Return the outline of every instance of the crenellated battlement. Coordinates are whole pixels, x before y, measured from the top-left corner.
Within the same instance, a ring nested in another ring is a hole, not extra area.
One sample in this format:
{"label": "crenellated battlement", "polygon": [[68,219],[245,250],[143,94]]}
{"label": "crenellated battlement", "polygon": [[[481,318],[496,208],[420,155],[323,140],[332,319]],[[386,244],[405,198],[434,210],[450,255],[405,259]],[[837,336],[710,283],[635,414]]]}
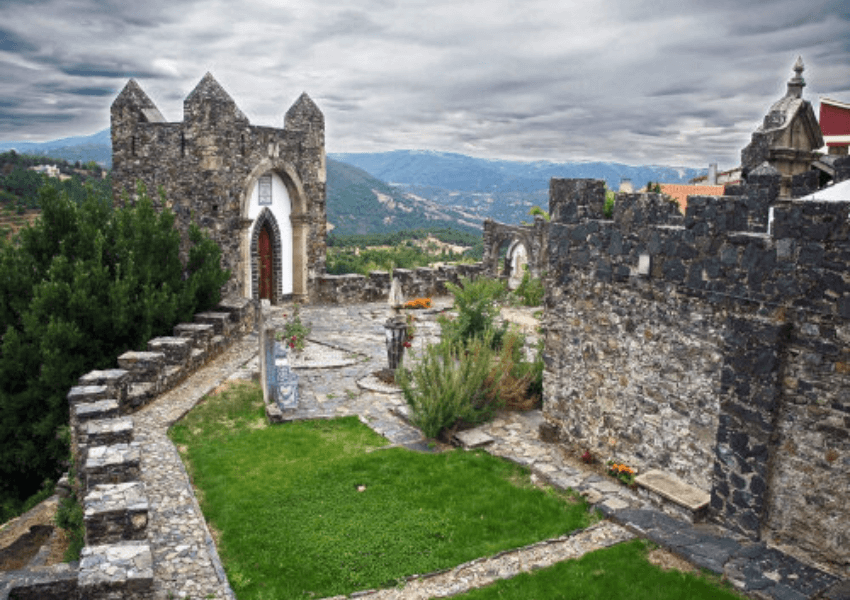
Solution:
{"label": "crenellated battlement", "polygon": [[844,490],[850,488],[850,393],[850,232],[850,201],[826,202],[778,199],[779,173],[757,170],[728,197],[691,196],[684,217],[663,197],[653,194],[618,194],[612,220],[602,219],[603,181],[553,180],[551,185],[544,391],[544,413],[565,441],[596,454],[645,469],[662,469],[711,494],[713,517],[753,538],[788,543],[810,556],[842,568],[850,563],[847,542],[850,532],[840,516],[850,509]]}

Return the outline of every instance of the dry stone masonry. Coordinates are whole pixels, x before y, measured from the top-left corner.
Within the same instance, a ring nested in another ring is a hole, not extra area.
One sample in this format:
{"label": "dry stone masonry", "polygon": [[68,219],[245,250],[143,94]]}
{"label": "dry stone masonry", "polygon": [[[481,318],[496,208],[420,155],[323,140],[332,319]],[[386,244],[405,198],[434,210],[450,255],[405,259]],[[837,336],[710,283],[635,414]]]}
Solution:
{"label": "dry stone masonry", "polygon": [[[716,518],[745,535],[787,547],[842,570],[850,566],[850,495],[850,272],[850,202],[818,202],[777,199],[781,174],[757,171],[735,197],[690,197],[684,221],[671,210],[669,202],[655,194],[619,194],[611,221],[603,219],[604,181],[552,180],[550,189],[549,280],[547,294],[544,413],[562,441],[640,468],[663,470],[711,495],[710,507]],[[772,222],[757,214],[769,205]]]}

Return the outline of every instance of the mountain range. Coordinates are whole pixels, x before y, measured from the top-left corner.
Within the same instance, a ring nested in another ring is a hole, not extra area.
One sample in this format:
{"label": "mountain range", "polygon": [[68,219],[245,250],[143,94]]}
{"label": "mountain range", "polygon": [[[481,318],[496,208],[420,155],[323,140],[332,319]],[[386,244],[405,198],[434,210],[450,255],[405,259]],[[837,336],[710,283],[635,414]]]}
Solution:
{"label": "mountain range", "polygon": [[[558,163],[543,161],[527,162],[476,158],[456,153],[416,150],[396,150],[377,153],[337,153],[328,155],[328,219],[336,233],[382,233],[420,227],[449,226],[464,230],[480,229],[482,220],[488,218],[507,223],[529,220],[528,211],[533,206],[548,207],[548,181],[553,177],[580,177],[604,179],[610,189],[618,189],[623,179],[630,179],[636,189],[649,182],[682,183],[705,173],[706,169],[660,166],[635,166],[612,162],[580,162]],[[111,132],[107,129],[92,135],[66,138],[47,142],[0,142],[0,152],[14,149],[20,153],[44,155],[68,160],[86,162],[93,160],[107,167],[111,166]]]}

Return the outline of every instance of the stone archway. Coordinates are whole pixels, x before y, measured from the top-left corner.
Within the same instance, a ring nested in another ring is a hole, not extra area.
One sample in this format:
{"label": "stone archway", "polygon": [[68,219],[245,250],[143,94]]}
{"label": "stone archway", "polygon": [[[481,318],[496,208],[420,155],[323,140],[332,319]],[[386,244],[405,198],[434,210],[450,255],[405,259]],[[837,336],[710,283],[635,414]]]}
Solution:
{"label": "stone archway", "polygon": [[[250,241],[251,257],[250,263],[251,275],[251,297],[256,300],[266,297],[273,303],[279,302],[283,295],[281,286],[283,266],[280,259],[281,255],[282,239],[281,232],[274,214],[266,207],[257,218]],[[263,243],[268,243],[268,249],[263,249]],[[270,284],[270,289],[265,289],[267,284]],[[268,282],[263,281],[267,276]],[[266,241],[262,241],[265,235]],[[263,253],[268,255],[264,258]],[[266,272],[267,268],[271,273]]]}
{"label": "stone archway", "polygon": [[[267,158],[257,164],[245,181],[241,201],[241,212],[244,231],[240,244],[243,268],[241,274],[243,296],[258,299],[259,295],[259,282],[256,259],[257,241],[263,218],[271,223],[272,243],[277,261],[274,274],[276,292],[272,303],[278,302],[287,297],[305,301],[308,295],[307,268],[308,261],[307,244],[311,220],[307,212],[306,196],[300,178],[292,165],[282,160]],[[282,182],[289,201],[289,211],[286,226],[275,218],[267,206],[254,218],[252,212],[256,215],[256,208],[251,205],[252,197],[261,177],[272,174]],[[283,229],[291,233],[291,244],[286,249],[281,246]],[[286,262],[285,271],[281,267],[281,262]]]}
{"label": "stone archway", "polygon": [[507,283],[509,290],[515,290],[519,286],[525,273],[529,266],[529,252],[524,242],[520,240],[514,240],[508,248],[505,261],[506,274],[508,278]]}

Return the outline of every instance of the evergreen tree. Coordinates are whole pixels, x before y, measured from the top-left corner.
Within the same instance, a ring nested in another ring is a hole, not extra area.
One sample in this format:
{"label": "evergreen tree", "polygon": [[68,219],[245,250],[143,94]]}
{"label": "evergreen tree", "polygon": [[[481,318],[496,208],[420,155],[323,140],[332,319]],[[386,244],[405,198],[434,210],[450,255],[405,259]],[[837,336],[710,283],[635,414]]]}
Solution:
{"label": "evergreen tree", "polygon": [[0,242],[0,471],[0,503],[14,497],[18,502],[36,491],[45,478],[57,478],[69,449],[57,434],[70,417],[66,395],[81,375],[93,369],[114,368],[116,357],[129,349],[143,350],[149,338],[169,333],[177,322],[191,320],[192,314],[218,303],[220,289],[230,275],[220,267],[220,248],[194,225],[190,234],[190,260],[185,270],[179,259],[180,236],[174,226],[174,214],[167,210],[157,214],[145,193],[133,207],[113,210],[109,196],[90,188],[83,203],[74,202],[60,184],[43,185],[38,199],[43,212],[33,226],[22,229],[17,244]]}

